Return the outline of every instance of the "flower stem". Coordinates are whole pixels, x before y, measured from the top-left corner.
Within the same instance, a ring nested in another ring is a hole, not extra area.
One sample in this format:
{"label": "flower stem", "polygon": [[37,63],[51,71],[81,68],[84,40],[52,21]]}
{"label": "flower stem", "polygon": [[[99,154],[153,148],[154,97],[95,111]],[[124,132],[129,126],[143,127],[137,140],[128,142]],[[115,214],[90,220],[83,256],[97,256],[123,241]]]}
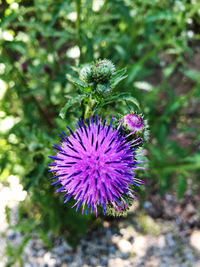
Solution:
{"label": "flower stem", "polygon": [[76,10],[77,14],[76,23],[77,39],[77,41],[80,51],[80,64],[82,61],[82,49],[81,34],[81,17],[80,19],[81,11],[81,0],[76,0]]}

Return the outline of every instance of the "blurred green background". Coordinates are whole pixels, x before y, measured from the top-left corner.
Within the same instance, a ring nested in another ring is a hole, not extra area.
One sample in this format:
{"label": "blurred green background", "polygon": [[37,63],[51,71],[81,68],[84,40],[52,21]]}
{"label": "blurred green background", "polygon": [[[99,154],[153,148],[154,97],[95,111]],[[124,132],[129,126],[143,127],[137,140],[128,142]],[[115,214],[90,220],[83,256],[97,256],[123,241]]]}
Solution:
{"label": "blurred green background", "polygon": [[[118,86],[118,91],[130,93],[139,100],[141,108],[150,125],[151,139],[147,146],[150,172],[141,175],[147,183],[142,193],[143,200],[150,194],[163,194],[168,191],[176,191],[179,200],[182,196],[190,183],[195,193],[200,183],[200,155],[199,151],[200,139],[200,31],[200,2],[193,0],[133,0],[79,0],[75,1],[63,0],[0,0],[0,101],[1,105],[0,116],[0,182],[6,185],[8,176],[12,174],[18,176],[28,194],[27,199],[20,205],[19,214],[20,230],[29,234],[40,225],[40,237],[49,245],[46,233],[50,230],[55,234],[63,233],[74,245],[80,235],[100,223],[100,219],[96,220],[89,216],[83,216],[71,209],[71,204],[64,205],[61,197],[54,194],[55,189],[50,186],[46,165],[48,161],[46,156],[51,154],[51,143],[56,140],[58,132],[65,129],[66,124],[72,125],[81,115],[81,108],[72,105],[67,112],[64,120],[59,117],[59,112],[69,98],[77,98],[78,92],[65,75],[73,72],[72,68],[99,58],[107,58],[113,61],[119,69],[127,66],[128,78]],[[126,105],[117,103],[102,110],[108,114],[122,113],[126,111]]]}

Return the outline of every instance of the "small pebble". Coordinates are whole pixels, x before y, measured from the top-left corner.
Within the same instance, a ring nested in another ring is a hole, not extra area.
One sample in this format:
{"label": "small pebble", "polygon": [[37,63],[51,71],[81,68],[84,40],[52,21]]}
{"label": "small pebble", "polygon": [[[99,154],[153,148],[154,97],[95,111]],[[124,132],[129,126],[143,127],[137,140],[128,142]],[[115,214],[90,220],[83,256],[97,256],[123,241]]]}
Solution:
{"label": "small pebble", "polygon": [[126,239],[121,239],[118,244],[118,246],[121,252],[123,253],[127,253],[131,251],[132,246],[129,241],[125,240]]}
{"label": "small pebble", "polygon": [[193,247],[199,251],[200,251],[200,230],[197,230],[193,232],[190,238],[190,243]]}

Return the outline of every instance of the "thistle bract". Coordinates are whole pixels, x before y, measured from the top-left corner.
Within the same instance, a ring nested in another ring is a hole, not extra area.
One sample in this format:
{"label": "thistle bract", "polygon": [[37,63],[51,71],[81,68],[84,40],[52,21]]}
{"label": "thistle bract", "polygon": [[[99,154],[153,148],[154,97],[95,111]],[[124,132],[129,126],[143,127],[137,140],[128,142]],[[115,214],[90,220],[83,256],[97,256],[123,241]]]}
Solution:
{"label": "thistle bract", "polygon": [[53,144],[53,148],[57,151],[57,156],[48,156],[54,161],[50,164],[50,171],[56,174],[50,179],[57,179],[51,184],[62,186],[55,192],[65,192],[63,197],[65,204],[72,196],[75,200],[76,211],[83,205],[82,213],[86,207],[86,214],[91,207],[91,213],[97,210],[97,206],[101,205],[105,215],[107,205],[112,205],[117,211],[122,207],[127,206],[126,202],[122,196],[126,195],[131,198],[135,198],[133,189],[131,189],[133,185],[138,185],[142,182],[134,177],[134,171],[137,167],[138,163],[135,158],[136,151],[132,147],[133,141],[127,141],[127,136],[121,130],[121,125],[116,129],[112,128],[112,119],[109,125],[106,125],[106,117],[103,122],[96,117],[95,122],[92,117],[85,122],[79,120],[74,133],[68,126],[69,136],[64,132],[59,136],[62,141],[60,145]]}

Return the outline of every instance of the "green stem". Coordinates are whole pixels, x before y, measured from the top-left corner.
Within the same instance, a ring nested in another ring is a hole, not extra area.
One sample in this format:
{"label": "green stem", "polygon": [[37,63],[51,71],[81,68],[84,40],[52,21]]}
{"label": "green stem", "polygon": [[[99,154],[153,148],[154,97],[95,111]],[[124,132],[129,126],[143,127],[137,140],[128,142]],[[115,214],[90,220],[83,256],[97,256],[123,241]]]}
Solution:
{"label": "green stem", "polygon": [[92,116],[90,107],[87,103],[85,106],[84,119],[85,121],[88,117],[89,119],[89,117],[91,114]]}
{"label": "green stem", "polygon": [[78,44],[80,51],[80,64],[82,61],[82,49],[81,34],[81,17],[80,19],[81,11],[81,0],[76,0],[76,8],[77,16],[76,23],[77,39]]}
{"label": "green stem", "polygon": [[200,163],[198,162],[194,162],[196,163],[187,163],[183,164],[177,163],[172,165],[159,167],[153,168],[150,170],[153,172],[159,170],[170,172],[174,171],[179,170],[180,172],[190,170],[195,170],[200,169]]}
{"label": "green stem", "polygon": [[90,96],[87,100],[86,104],[85,102],[84,111],[84,119],[86,119],[90,117],[88,116],[93,116],[94,114],[95,108],[94,110],[95,105],[99,102],[95,99],[91,97],[93,96]]}

